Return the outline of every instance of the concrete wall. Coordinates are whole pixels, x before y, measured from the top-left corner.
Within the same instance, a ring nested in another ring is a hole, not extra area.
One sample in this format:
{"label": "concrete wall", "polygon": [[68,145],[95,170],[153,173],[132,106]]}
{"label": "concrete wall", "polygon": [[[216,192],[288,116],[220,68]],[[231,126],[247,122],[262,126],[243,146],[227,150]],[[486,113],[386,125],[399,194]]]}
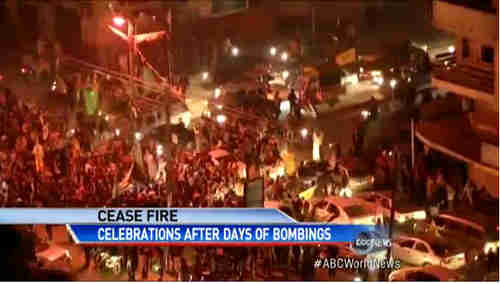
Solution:
{"label": "concrete wall", "polygon": [[495,105],[497,113],[499,110],[499,64],[499,58],[498,53],[499,45],[498,38],[497,41],[495,45],[495,52],[494,71],[494,79],[495,81],[494,85],[495,95],[495,100],[496,104]]}
{"label": "concrete wall", "polygon": [[[456,56],[457,64],[470,66],[482,70],[491,72],[493,77],[494,67],[495,64],[486,63],[481,60],[481,55],[482,47],[485,46],[494,47],[494,45],[483,42],[472,38],[468,36],[463,37],[458,37],[455,45],[456,47]],[[465,58],[463,56],[463,46],[464,40],[467,40],[469,47],[469,56]]]}
{"label": "concrete wall", "polygon": [[441,1],[435,0],[433,8],[434,20],[434,27],[448,31],[458,35],[465,36],[476,39],[492,46],[495,44],[498,39],[496,14],[492,13],[473,9],[462,6],[456,5]]}
{"label": "concrete wall", "polygon": [[498,139],[498,132],[499,130],[498,125],[499,121],[498,116],[498,110],[495,111],[495,106],[477,101],[475,101],[475,108],[473,112],[469,114],[471,125],[478,132],[487,134]]}

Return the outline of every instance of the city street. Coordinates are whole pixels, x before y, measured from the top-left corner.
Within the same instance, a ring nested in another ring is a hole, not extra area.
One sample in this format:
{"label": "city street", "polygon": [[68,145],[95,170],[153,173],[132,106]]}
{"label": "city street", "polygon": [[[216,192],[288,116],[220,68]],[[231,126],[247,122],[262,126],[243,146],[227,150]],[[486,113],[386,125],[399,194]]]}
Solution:
{"label": "city street", "polygon": [[[498,37],[493,23],[498,22],[498,0],[471,3],[455,0],[411,2],[344,3],[332,1],[259,1],[255,0],[159,1],[7,1],[0,8],[1,45],[0,72],[0,206],[7,212],[1,222],[9,241],[0,253],[4,258],[2,280],[55,281],[141,281],[498,281],[499,244],[498,175]],[[338,260],[357,263],[396,261],[397,267],[325,267]],[[79,219],[92,210],[97,213],[99,225]],[[51,215],[57,207],[71,214]],[[161,213],[153,223],[149,213]],[[142,220],[140,212],[147,212],[147,222]],[[273,228],[270,235],[258,228]]]}

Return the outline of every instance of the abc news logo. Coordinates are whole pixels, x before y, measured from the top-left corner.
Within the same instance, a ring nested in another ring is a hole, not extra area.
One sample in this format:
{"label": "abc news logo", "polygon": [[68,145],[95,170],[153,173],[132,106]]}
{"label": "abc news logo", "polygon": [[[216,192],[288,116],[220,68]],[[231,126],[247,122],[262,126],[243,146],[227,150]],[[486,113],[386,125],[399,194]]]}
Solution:
{"label": "abc news logo", "polygon": [[357,253],[363,255],[369,254],[375,252],[385,249],[390,248],[392,244],[391,239],[383,235],[373,232],[363,232],[352,242],[351,246],[352,250]]}
{"label": "abc news logo", "polygon": [[354,245],[357,248],[370,247],[375,249],[378,248],[387,248],[391,247],[392,243],[390,239],[356,239]]}

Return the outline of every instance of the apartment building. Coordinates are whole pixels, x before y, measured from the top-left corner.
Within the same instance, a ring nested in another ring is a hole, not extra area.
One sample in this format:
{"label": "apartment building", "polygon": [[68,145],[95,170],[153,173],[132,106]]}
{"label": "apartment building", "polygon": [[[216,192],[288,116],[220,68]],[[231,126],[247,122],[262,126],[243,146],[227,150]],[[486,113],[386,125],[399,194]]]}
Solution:
{"label": "apartment building", "polygon": [[437,67],[432,74],[432,85],[437,88],[444,89],[461,101],[463,106],[462,110],[459,114],[447,115],[435,120],[420,122],[416,128],[416,135],[420,141],[429,147],[448,156],[466,163],[468,175],[478,186],[486,188],[491,195],[498,198],[498,114],[498,6],[498,0],[433,0],[433,24],[438,29],[453,33],[456,37],[455,49],[456,57],[456,66]]}

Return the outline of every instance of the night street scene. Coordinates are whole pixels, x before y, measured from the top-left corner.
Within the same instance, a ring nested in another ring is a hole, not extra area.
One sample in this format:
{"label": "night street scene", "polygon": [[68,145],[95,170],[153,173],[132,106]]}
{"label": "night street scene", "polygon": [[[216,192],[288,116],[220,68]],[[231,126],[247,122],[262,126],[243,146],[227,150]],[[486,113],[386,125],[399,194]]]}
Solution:
{"label": "night street scene", "polygon": [[[0,4],[0,168],[0,204],[8,208],[208,208],[262,207],[279,209],[299,222],[377,225],[387,226],[392,243],[385,252],[358,256],[346,244],[304,246],[219,247],[207,246],[77,246],[64,225],[2,225],[2,280],[140,281],[499,281],[498,70],[498,0],[337,0],[325,1],[237,0],[120,1],[2,0]],[[397,259],[401,266],[382,269],[350,269],[317,267],[318,260],[329,259]],[[260,204],[248,202],[260,194],[264,197]]]}

